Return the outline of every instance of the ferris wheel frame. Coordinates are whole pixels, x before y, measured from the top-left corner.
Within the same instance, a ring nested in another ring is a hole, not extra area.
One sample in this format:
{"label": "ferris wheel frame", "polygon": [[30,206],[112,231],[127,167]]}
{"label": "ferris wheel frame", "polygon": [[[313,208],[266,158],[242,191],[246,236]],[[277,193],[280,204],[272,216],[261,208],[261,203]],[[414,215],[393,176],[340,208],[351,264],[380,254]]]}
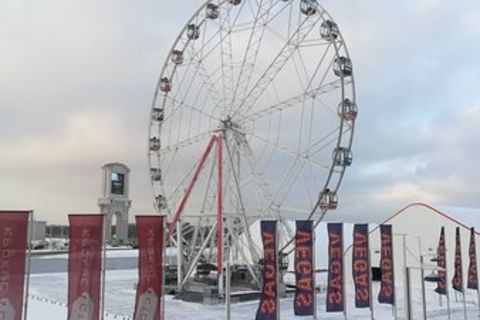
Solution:
{"label": "ferris wheel frame", "polygon": [[[323,218],[328,211],[336,209],[338,204],[337,193],[343,179],[346,169],[352,162],[352,148],[355,122],[357,114],[355,84],[350,57],[343,36],[332,18],[324,8],[315,1],[311,0],[281,0],[284,4],[299,2],[301,13],[308,17],[318,14],[323,26],[327,25],[332,33],[324,35],[332,37],[331,41],[335,54],[335,64],[332,68],[340,81],[340,93],[338,109],[339,122],[338,131],[332,152],[332,157],[327,178],[318,188],[319,192],[317,199],[307,215],[301,218],[305,220],[315,220],[315,227]],[[219,9],[228,6],[234,7],[249,0],[224,0],[215,5],[213,1],[208,1],[197,10],[181,31],[169,51],[169,55],[164,64],[157,84],[149,120],[148,158],[151,180],[155,198],[154,205],[158,212],[167,212],[167,216],[173,219],[169,231],[171,237],[176,221],[182,210],[178,211],[179,203],[166,204],[162,202],[166,200],[163,192],[157,190],[163,188],[161,152],[162,148],[161,133],[165,109],[170,91],[176,85],[172,80],[177,69],[184,61],[182,54],[186,51],[191,42],[197,40],[200,26],[209,21],[208,10],[212,5]],[[272,113],[276,110],[283,110],[290,107],[288,103],[284,105],[274,105],[269,109],[260,110],[258,116],[267,113]],[[284,241],[281,251],[286,254],[291,251],[291,244],[293,240],[293,235],[290,231],[288,238]],[[210,131],[203,138],[218,136],[218,132],[227,129],[226,124],[231,118],[221,120],[225,127]],[[247,121],[256,115],[247,114],[243,117],[237,117],[238,109],[231,122]],[[255,99],[255,87],[242,100]],[[282,68],[281,63],[276,67],[273,62],[266,73],[273,69],[271,76],[275,77],[275,67]],[[321,92],[311,91],[302,93],[304,98]],[[177,232],[177,245],[181,246],[182,242],[179,228]],[[259,2],[261,6],[273,2],[264,0]],[[167,87],[162,87],[165,83],[164,79],[168,80]],[[229,36],[227,31],[221,41]],[[346,89],[347,85],[351,88],[347,94]],[[245,102],[241,100],[240,110]],[[272,216],[272,218],[283,218],[280,216]],[[194,24],[198,29],[192,28]],[[174,214],[173,207],[177,209]],[[300,94],[297,99],[302,99]],[[217,231],[217,237],[221,235]],[[198,22],[200,15],[202,19]]]}

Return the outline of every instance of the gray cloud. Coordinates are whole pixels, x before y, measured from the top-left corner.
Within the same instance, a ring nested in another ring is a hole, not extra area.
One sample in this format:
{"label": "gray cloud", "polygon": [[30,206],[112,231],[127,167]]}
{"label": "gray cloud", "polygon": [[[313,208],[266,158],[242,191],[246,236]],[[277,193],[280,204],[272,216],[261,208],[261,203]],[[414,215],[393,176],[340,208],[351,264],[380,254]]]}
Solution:
{"label": "gray cloud", "polygon": [[[67,212],[97,211],[96,201],[100,188],[100,166],[106,162],[121,161],[132,167],[133,212],[152,212],[146,152],[148,117],[154,88],[162,65],[171,44],[185,22],[202,2],[198,1],[82,1],[7,1],[0,2],[0,49],[2,53],[0,85],[0,177],[0,207],[32,207],[40,218],[63,222]],[[479,81],[480,5],[473,1],[450,2],[427,0],[394,3],[377,0],[340,2],[327,0],[324,5],[340,26],[354,61],[360,110],[354,146],[355,162],[348,172],[340,192],[341,208],[329,219],[374,220],[412,201],[427,201],[451,205],[478,206],[479,192],[476,185],[480,177],[477,168],[480,116],[480,102],[477,94]]]}

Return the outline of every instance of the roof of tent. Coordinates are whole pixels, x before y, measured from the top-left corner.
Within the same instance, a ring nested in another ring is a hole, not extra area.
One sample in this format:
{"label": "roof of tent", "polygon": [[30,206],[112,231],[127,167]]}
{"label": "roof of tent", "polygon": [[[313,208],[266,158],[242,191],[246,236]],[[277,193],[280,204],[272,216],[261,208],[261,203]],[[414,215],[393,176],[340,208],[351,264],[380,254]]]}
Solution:
{"label": "roof of tent", "polygon": [[388,223],[396,217],[409,209],[416,207],[422,207],[430,210],[435,212],[440,215],[463,227],[468,228],[474,227],[477,234],[480,234],[478,231],[480,231],[480,209],[474,208],[461,207],[449,206],[434,206],[423,203],[414,203],[404,207],[381,223]]}

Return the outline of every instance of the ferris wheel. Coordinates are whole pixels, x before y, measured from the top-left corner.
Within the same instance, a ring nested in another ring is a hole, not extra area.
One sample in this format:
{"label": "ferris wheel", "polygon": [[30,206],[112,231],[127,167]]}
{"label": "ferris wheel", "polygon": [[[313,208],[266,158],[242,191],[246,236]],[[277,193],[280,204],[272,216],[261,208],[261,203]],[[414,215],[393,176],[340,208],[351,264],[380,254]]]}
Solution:
{"label": "ferris wheel", "polygon": [[[170,225],[168,235],[179,249],[180,264],[178,284],[180,289],[193,274],[198,263],[212,263],[222,274],[225,259],[259,262],[261,250],[249,230],[253,223],[261,219],[275,219],[280,221],[282,242],[287,245],[294,235],[286,220],[309,219],[319,222],[327,211],[338,207],[337,193],[346,169],[352,162],[351,148],[357,111],[352,65],[346,46],[337,25],[323,7],[313,0],[213,0],[204,4],[185,25],[176,39],[162,69],[151,112],[149,135],[149,162],[156,210],[167,215]],[[251,264],[247,264],[252,277],[256,274]]]}

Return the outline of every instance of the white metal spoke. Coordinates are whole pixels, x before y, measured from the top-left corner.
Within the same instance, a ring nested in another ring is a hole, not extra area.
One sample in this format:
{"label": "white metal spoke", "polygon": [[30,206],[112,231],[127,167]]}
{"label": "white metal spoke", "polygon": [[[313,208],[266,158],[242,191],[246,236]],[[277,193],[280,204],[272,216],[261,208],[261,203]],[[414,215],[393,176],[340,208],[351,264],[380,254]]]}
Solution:
{"label": "white metal spoke", "polygon": [[298,105],[307,99],[316,99],[320,95],[330,92],[337,89],[341,87],[342,83],[340,79],[338,79],[322,86],[300,94],[260,110],[246,116],[242,118],[239,122],[243,124],[261,119],[273,113],[282,111]]}
{"label": "white metal spoke", "polygon": [[261,42],[264,34],[266,21],[267,21],[270,11],[270,5],[273,0],[259,0],[258,6],[254,23],[245,51],[237,82],[234,90],[233,97],[230,108],[233,108],[238,97],[245,97],[255,66]]}
{"label": "white metal spoke", "polygon": [[291,57],[298,47],[297,45],[310,33],[320,18],[319,16],[312,19],[306,19],[302,22],[297,30],[292,35],[283,48],[257,82],[253,85],[252,89],[246,97],[242,101],[237,109],[232,114],[232,116],[248,113],[255,103],[263,93]]}

